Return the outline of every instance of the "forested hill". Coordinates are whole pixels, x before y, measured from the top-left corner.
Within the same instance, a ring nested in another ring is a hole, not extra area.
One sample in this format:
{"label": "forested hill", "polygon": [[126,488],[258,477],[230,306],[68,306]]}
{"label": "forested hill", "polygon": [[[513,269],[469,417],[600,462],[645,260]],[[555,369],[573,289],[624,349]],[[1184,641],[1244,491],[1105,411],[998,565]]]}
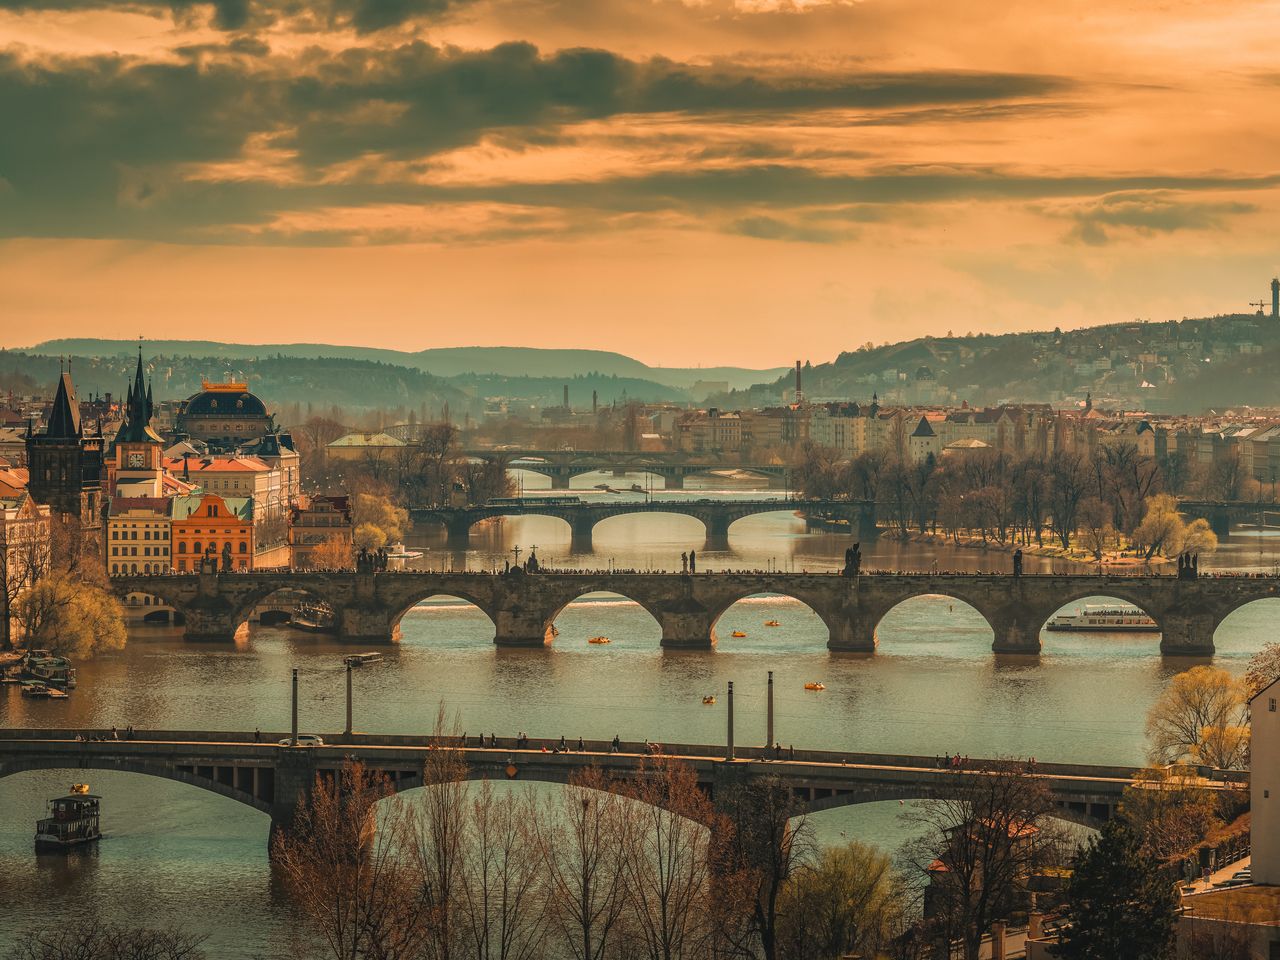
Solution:
{"label": "forested hill", "polygon": [[[484,376],[567,378],[588,373],[654,383],[683,390],[700,380],[727,382],[730,388],[744,388],[780,375],[782,368],[757,370],[735,367],[685,368],[652,367],[616,352],[580,349],[548,349],[525,347],[473,347],[428,349],[416,353],[377,348],[322,344],[232,344],[209,341],[145,340],[143,353],[179,357],[211,358],[225,363],[270,357],[323,358],[375,361],[415,369],[441,377],[456,377],[468,374]],[[28,352],[57,356],[99,357],[134,356],[138,346],[137,340],[61,339],[39,343]]]}
{"label": "forested hill", "polygon": [[[1168,322],[1133,322],[1066,331],[1058,330],[1008,334],[929,337],[841,353],[833,362],[805,366],[803,388],[809,399],[869,399],[875,392],[883,403],[947,403],[1054,402],[1091,395],[1099,405],[1163,412],[1195,412],[1210,406],[1280,404],[1280,322],[1258,315],[1230,315]],[[794,382],[788,375],[716,399],[727,407],[747,407],[777,401]]]}

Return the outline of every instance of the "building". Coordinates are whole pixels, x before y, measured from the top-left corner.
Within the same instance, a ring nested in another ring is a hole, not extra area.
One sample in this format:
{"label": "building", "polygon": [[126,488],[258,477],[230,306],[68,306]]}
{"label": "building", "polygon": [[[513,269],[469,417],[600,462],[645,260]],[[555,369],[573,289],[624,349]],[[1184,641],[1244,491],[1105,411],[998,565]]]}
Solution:
{"label": "building", "polygon": [[326,448],[328,457],[333,460],[360,461],[372,460],[389,463],[399,456],[402,450],[407,446],[406,442],[383,432],[374,433],[349,433],[327,444]]}
{"label": "building", "polygon": [[[307,569],[319,566],[339,566],[335,561],[342,557],[349,563],[354,554],[353,526],[349,498],[345,496],[314,496],[304,503],[297,503],[292,507],[289,532],[290,566]],[[324,548],[321,558],[316,560],[315,553]]]}
{"label": "building", "polygon": [[144,385],[142,355],[140,346],[134,381],[128,388],[125,409],[125,419],[115,437],[107,464],[107,490],[110,496],[130,498],[163,496],[165,492],[161,459],[163,440],[151,426],[153,403],[150,385]]}
{"label": "building", "polygon": [[248,384],[244,382],[216,383],[202,380],[202,390],[186,400],[176,418],[177,431],[204,442],[219,450],[230,450],[274,432],[274,423],[261,400],[248,391]]}
{"label": "building", "polygon": [[201,558],[212,557],[221,569],[242,571],[254,569],[254,532],[252,499],[224,497],[211,493],[173,497],[170,534],[174,567],[178,572],[199,570]]}
{"label": "building", "polygon": [[925,461],[931,456],[936,459],[941,454],[941,444],[938,436],[926,416],[922,415],[916,427],[908,439],[908,453],[910,460],[914,463]]}
{"label": "building", "polygon": [[172,570],[171,538],[171,514],[174,498],[152,496],[118,497],[111,498],[106,524],[105,555],[106,568],[110,574],[162,574]]}
{"label": "building", "polygon": [[28,490],[37,503],[49,506],[54,516],[78,519],[82,530],[100,530],[104,442],[100,429],[94,434],[86,435],[81,419],[79,403],[70,373],[64,372],[61,376],[46,428],[38,435],[29,427],[25,442],[29,475]]}
{"label": "building", "polygon": [[1254,882],[1261,885],[1280,886],[1280,708],[1280,678],[1258,693],[1251,701],[1251,789],[1252,873]]}
{"label": "building", "polygon": [[7,603],[15,599],[38,580],[48,568],[50,560],[50,507],[36,503],[29,495],[23,493],[14,498],[0,498],[0,582],[0,588],[5,591],[0,601],[6,604],[0,629],[0,649],[9,646],[11,625]]}
{"label": "building", "polygon": [[236,455],[218,455],[200,458],[188,457],[164,461],[164,469],[181,482],[197,486],[203,492],[217,494],[224,497],[252,499],[254,505],[253,514],[259,526],[274,521],[283,521],[287,515],[290,497],[282,471],[256,457]]}

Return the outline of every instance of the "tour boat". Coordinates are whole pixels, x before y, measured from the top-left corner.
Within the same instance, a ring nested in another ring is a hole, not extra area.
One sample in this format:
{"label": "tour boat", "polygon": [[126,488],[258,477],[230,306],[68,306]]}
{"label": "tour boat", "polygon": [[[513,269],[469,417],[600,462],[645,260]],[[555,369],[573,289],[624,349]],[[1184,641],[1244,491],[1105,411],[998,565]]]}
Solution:
{"label": "tour boat", "polygon": [[295,607],[291,615],[290,625],[295,628],[306,632],[321,633],[330,633],[335,631],[335,619],[333,611],[327,604],[311,603],[303,603]]}
{"label": "tour boat", "polygon": [[1097,632],[1160,632],[1160,627],[1155,621],[1140,609],[1129,607],[1086,606],[1075,613],[1056,616],[1046,625],[1046,629],[1052,631]]}
{"label": "tour boat", "polygon": [[825,685],[820,682],[808,682],[804,684],[804,690],[817,691],[825,690]]}
{"label": "tour boat", "polygon": [[365,653],[349,655],[343,658],[343,663],[353,666],[360,666],[367,665],[379,662],[383,660],[383,654],[378,652],[369,652]]}
{"label": "tour boat", "polygon": [[65,849],[72,846],[97,840],[101,837],[100,824],[100,796],[90,794],[88,784],[73,784],[70,794],[48,801],[49,816],[37,821],[35,839],[36,846],[56,849]]}
{"label": "tour boat", "polygon": [[736,630],[731,632],[731,636],[737,638],[742,638],[748,636],[744,631]]}
{"label": "tour boat", "polygon": [[764,625],[767,627],[777,627],[781,625],[779,621],[775,619],[776,620],[771,620],[765,621]]}
{"label": "tour boat", "polygon": [[588,643],[591,644],[607,644],[611,643],[610,637],[600,636],[589,638]]}
{"label": "tour boat", "polygon": [[714,705],[716,702],[716,697],[713,695],[707,695],[702,698],[703,705]]}

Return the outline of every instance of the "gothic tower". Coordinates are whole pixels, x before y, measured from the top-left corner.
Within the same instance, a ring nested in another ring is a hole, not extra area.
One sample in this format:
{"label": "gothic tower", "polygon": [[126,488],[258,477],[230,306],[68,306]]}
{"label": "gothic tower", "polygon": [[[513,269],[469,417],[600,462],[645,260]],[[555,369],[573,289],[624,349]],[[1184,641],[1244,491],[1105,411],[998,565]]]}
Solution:
{"label": "gothic tower", "polygon": [[101,522],[101,487],[103,463],[103,440],[100,429],[93,435],[86,436],[80,416],[79,404],[70,372],[62,372],[48,424],[43,434],[34,434],[29,423],[25,440],[29,473],[28,491],[37,503],[48,505],[54,514],[78,519],[83,530],[99,529]]}
{"label": "gothic tower", "polygon": [[108,464],[109,475],[108,486],[113,495],[132,497],[144,496],[157,497],[162,495],[162,439],[150,425],[153,412],[153,403],[150,385],[144,383],[142,354],[140,345],[134,382],[128,387],[125,418],[113,442],[113,456]]}

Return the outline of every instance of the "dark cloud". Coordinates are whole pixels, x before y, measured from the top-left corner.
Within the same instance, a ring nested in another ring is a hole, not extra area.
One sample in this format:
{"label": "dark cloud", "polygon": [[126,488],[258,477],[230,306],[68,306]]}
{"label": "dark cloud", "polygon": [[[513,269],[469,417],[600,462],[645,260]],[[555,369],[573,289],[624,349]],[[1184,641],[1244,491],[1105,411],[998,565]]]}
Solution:
{"label": "dark cloud", "polygon": [[261,28],[286,20],[293,29],[318,30],[348,27],[364,35],[419,20],[438,18],[467,0],[114,0],[0,0],[0,8],[21,12],[109,10],[171,16],[179,24],[202,18],[217,30],[236,31]]}
{"label": "dark cloud", "polygon": [[1116,227],[1148,235],[1190,230],[1222,229],[1229,217],[1257,212],[1258,205],[1234,201],[1193,200],[1167,191],[1137,191],[1110,194],[1084,205],[1071,208],[1065,214],[1076,222],[1069,234],[1069,239],[1089,245],[1104,245],[1112,239]]}

